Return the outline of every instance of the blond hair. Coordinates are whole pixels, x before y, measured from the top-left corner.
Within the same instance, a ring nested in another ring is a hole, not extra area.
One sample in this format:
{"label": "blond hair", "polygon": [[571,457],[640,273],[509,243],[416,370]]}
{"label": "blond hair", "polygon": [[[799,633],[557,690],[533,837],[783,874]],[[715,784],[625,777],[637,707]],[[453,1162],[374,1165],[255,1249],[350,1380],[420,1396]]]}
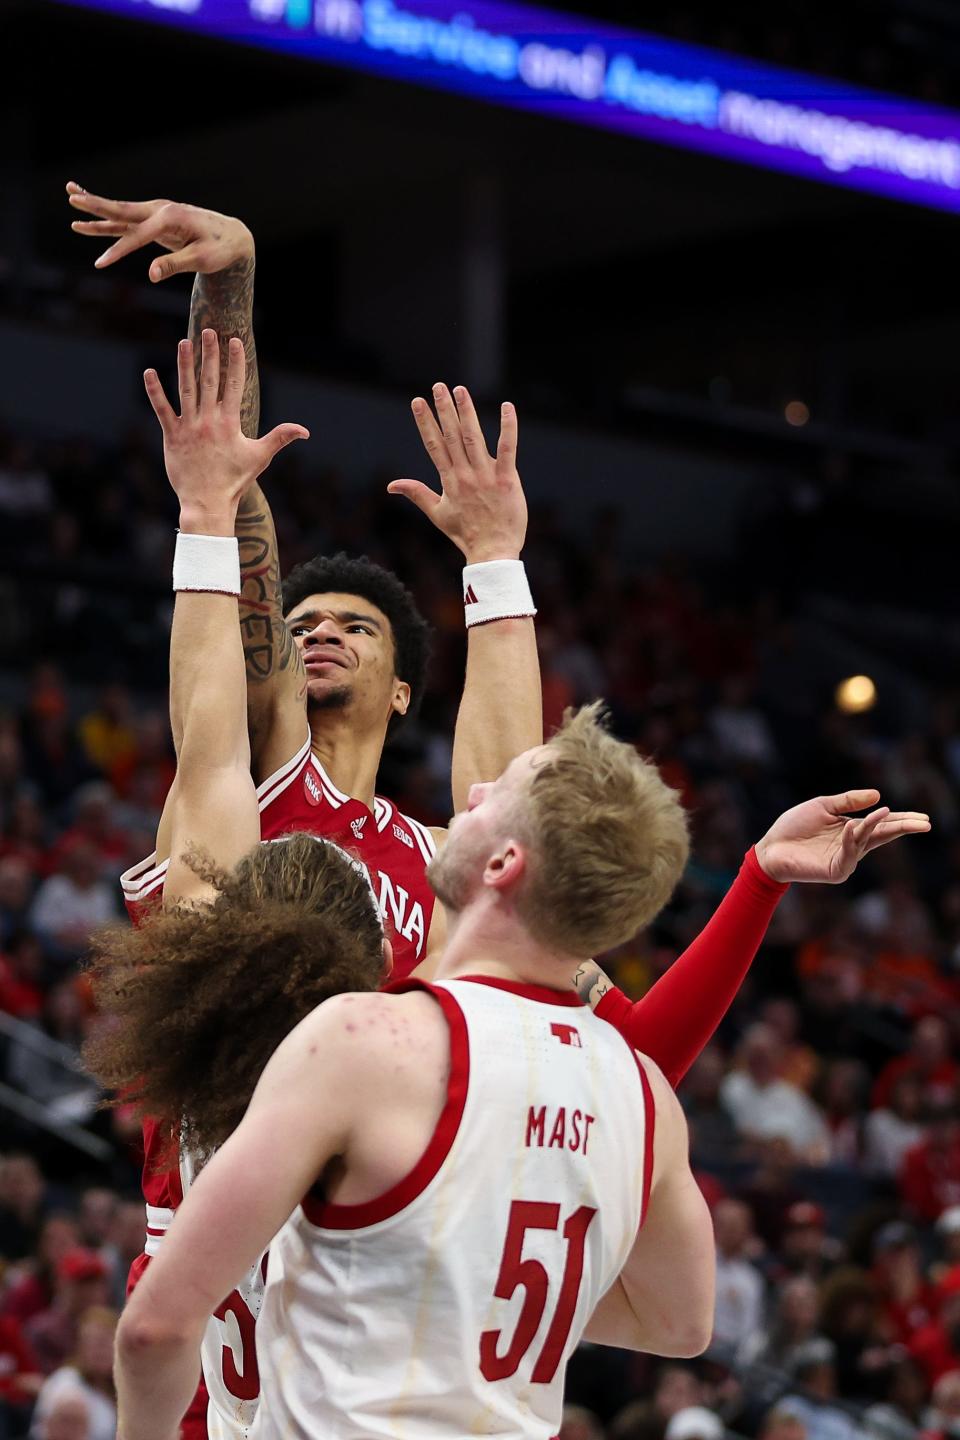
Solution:
{"label": "blond hair", "polygon": [[574,712],[567,710],[560,730],[548,742],[549,759],[540,764],[519,802],[514,822],[530,851],[528,869],[516,898],[517,911],[532,934],[543,943],[575,956],[591,956],[623,943],[649,924],[669,899],[683,871],[689,854],[688,822],[677,792],[666,786],[655,765],[641,757],[633,747],[614,738],[606,728],[606,712],[600,701]]}

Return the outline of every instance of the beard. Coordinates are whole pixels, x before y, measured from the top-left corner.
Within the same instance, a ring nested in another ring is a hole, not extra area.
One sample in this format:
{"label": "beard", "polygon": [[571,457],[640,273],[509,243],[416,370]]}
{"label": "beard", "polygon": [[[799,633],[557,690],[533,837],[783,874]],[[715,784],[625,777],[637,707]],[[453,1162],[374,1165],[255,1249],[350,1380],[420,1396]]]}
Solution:
{"label": "beard", "polygon": [[470,861],[470,856],[461,853],[461,848],[451,836],[443,849],[436,854],[426,868],[426,877],[435,894],[445,908],[456,914],[463,910],[474,892],[476,868]]}
{"label": "beard", "polygon": [[325,711],[344,710],[352,700],[352,691],[349,685],[337,686],[324,691],[318,695],[311,694],[308,684],[307,701],[308,710],[321,710]]}

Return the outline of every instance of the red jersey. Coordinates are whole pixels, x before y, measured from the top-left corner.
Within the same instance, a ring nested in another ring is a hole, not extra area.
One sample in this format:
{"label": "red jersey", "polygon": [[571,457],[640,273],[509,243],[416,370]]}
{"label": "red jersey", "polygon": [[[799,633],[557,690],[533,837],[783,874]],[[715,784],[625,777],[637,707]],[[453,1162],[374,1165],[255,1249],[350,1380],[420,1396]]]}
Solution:
{"label": "red jersey", "polygon": [[[311,750],[309,735],[298,753],[257,788],[263,841],[301,831],[332,839],[355,855],[367,869],[393,950],[392,980],[404,980],[425,955],[435,898],[425,877],[425,867],[437,851],[433,835],[423,824],[398,812],[389,800],[376,796],[373,809],[337,789]],[[120,877],[126,905],[134,924],[161,897],[168,861],[157,864],[155,853]]]}

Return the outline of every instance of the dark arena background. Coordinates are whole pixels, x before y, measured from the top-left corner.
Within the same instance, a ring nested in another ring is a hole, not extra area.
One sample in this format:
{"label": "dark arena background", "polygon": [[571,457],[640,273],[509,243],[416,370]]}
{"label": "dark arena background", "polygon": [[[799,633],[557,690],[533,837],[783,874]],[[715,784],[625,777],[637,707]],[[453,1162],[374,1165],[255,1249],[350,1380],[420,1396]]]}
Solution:
{"label": "dark arena background", "polygon": [[[810,796],[874,786],[891,807],[929,812],[934,829],[872,855],[844,888],[793,885],[728,1016],[680,1090],[717,1236],[718,1300],[714,1339],[703,1359],[673,1363],[584,1344],[569,1367],[563,1440],[838,1440],[960,1436],[960,359],[960,8],[948,0],[764,0],[606,3],[563,16],[533,6],[265,0],[3,0],[0,181],[0,1439],[111,1440],[111,1341],[129,1264],[144,1246],[137,1123],[123,1108],[106,1111],[77,1057],[98,1019],[81,969],[90,932],[123,915],[118,874],[148,853],[174,765],[166,708],[175,504],[140,375],[150,364],[169,382],[189,303],[189,278],[148,283],[148,251],[96,272],[97,242],[71,233],[66,181],[125,200],[167,197],[242,216],[257,237],[256,322],[266,426],[294,419],[313,432],[265,477],[285,568],[319,552],[367,553],[402,576],[435,629],[435,653],[421,718],[386,750],[378,788],[429,825],[449,819],[451,744],[465,661],[458,551],[386,483],[403,475],[433,480],[408,404],[437,380],[470,385],[492,442],[500,400],[517,404],[547,730],[570,704],[606,697],[616,733],[656,759],[689,806],[694,854],[676,897],[652,929],[606,959],[620,987],[638,998],[703,928],[752,844],[782,810]],[[50,1402],[66,1366],[94,1399],[69,1432]]]}

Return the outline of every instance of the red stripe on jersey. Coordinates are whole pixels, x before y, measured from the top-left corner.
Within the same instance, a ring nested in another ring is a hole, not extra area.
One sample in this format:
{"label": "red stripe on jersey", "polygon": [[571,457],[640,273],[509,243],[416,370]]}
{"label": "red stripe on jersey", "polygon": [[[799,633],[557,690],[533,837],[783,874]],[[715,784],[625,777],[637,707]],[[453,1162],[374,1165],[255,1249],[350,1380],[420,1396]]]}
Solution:
{"label": "red stripe on jersey", "polygon": [[448,1155],[458,1132],[465,1106],[469,1082],[469,1041],[465,1017],[451,992],[416,981],[401,982],[406,991],[421,989],[434,996],[441,1008],[450,1031],[450,1068],[445,1105],[423,1155],[410,1172],[381,1196],[359,1204],[326,1204],[311,1193],[303,1199],[302,1206],[306,1218],[316,1227],[340,1230],[360,1229],[390,1218],[408,1207],[432,1182]]}
{"label": "red stripe on jersey", "polygon": [[543,1003],[567,1007],[583,1008],[583,1002],[575,991],[557,990],[549,987],[526,984],[497,977],[478,975],[464,975],[451,978],[487,985],[515,994],[523,998]]}
{"label": "red stripe on jersey", "polygon": [[644,1114],[644,1162],[640,1224],[642,1226],[646,1218],[651,1190],[654,1157],[655,1108],[652,1090],[645,1068],[634,1050],[634,1057],[638,1066],[643,1094]]}

